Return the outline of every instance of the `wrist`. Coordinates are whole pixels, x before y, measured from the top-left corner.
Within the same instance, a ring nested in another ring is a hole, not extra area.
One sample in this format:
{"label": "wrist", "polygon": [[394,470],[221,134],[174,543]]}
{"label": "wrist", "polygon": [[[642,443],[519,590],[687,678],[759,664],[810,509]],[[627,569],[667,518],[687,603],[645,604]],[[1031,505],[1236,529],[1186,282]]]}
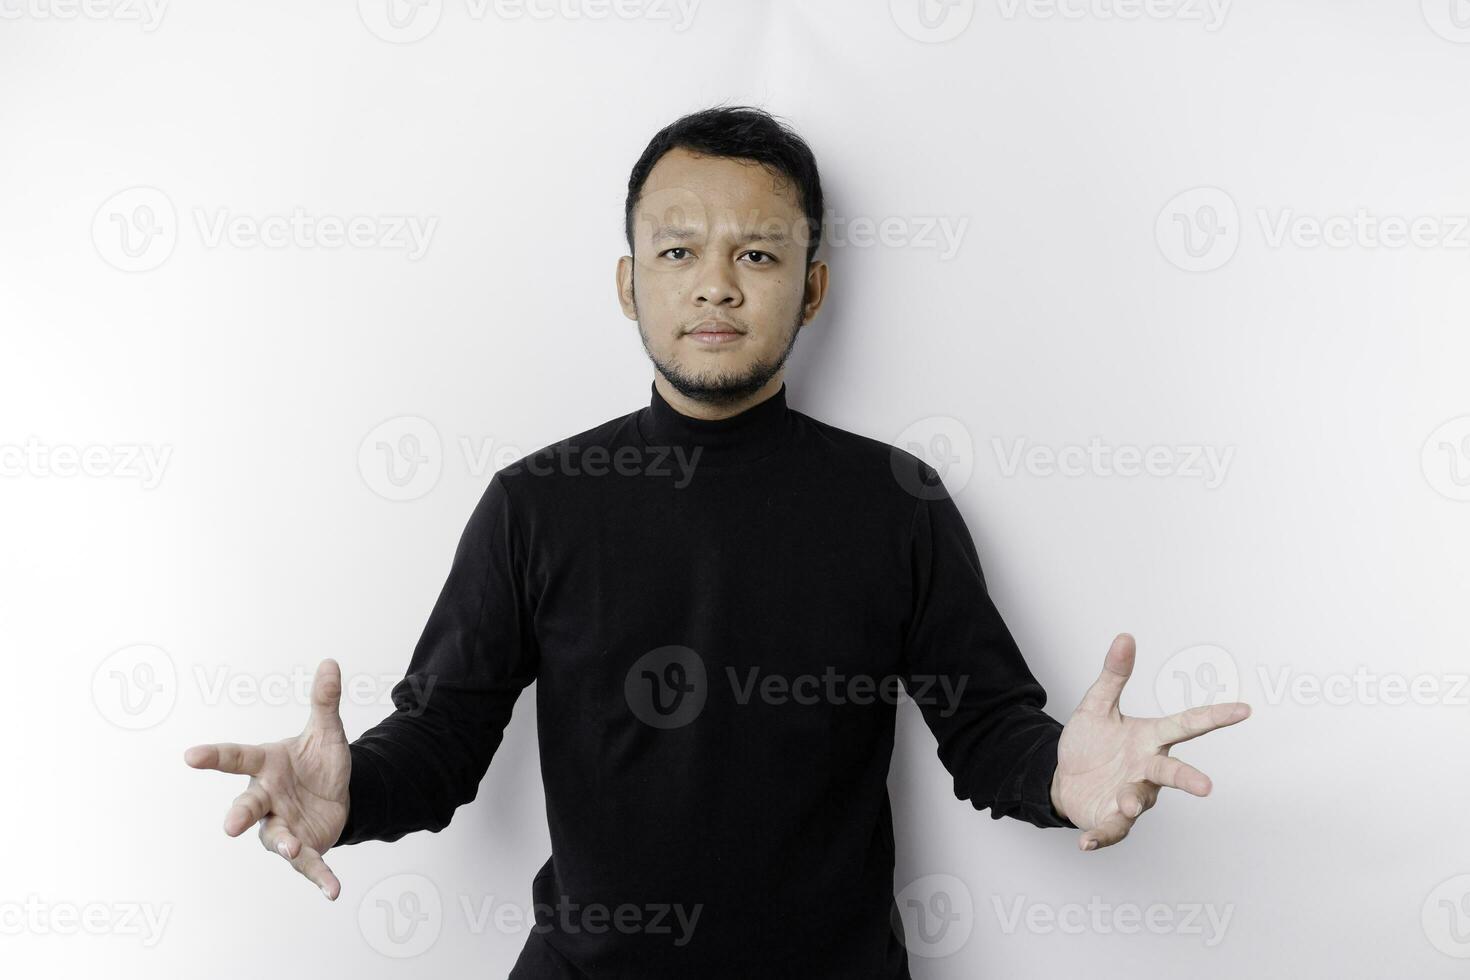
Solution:
{"label": "wrist", "polygon": [[1060,766],[1054,770],[1050,786],[1050,797],[1051,805],[1056,816],[1063,820],[1069,820],[1061,804],[1060,783]]}

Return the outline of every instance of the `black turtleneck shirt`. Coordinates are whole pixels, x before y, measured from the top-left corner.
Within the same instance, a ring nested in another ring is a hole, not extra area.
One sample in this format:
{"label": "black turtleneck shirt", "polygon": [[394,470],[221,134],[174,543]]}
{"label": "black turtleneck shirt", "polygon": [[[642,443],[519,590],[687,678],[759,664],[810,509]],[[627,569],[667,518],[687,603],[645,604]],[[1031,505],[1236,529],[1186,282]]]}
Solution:
{"label": "black turtleneck shirt", "polygon": [[960,800],[1043,827],[1074,826],[1055,812],[1049,794],[1061,724],[1042,710],[1046,698],[989,597],[973,539],[935,469],[902,449],[831,426],[787,406],[786,387],[729,419],[701,420],[680,414],[652,387],[649,405],[530,454],[496,472],[470,518],[404,679],[392,691],[396,711],[351,744],[350,812],[337,846],[447,827],[456,808],[474,799],[520,692],[535,680],[541,765],[552,853],[531,884],[536,921],[511,978],[906,978],[910,974],[895,906],[893,825],[886,787],[900,681],[923,713]]}

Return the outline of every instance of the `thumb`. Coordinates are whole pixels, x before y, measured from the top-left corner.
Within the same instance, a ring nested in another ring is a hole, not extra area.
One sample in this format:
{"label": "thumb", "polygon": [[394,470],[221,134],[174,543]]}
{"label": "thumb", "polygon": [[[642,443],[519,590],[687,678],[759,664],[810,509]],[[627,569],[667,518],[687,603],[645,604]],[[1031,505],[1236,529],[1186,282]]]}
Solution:
{"label": "thumb", "polygon": [[325,658],[318,666],[313,679],[311,690],[311,708],[308,729],[323,732],[343,733],[343,728],[339,708],[342,685],[340,667],[333,658]]}
{"label": "thumb", "polygon": [[1101,713],[1106,713],[1118,710],[1121,693],[1132,672],[1135,663],[1136,645],[1134,638],[1129,633],[1120,633],[1113,641],[1106,656],[1103,669],[1098,678],[1084,695],[1081,707]]}

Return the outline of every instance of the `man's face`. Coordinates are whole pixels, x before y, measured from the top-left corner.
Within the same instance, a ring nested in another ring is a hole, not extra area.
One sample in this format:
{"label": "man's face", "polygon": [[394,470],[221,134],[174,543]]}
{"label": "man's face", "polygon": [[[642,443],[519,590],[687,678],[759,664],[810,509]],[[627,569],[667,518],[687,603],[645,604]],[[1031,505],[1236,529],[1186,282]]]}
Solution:
{"label": "man's face", "polygon": [[779,388],[780,373],[800,327],[816,314],[826,289],[826,264],[805,261],[810,233],[793,183],[750,161],[696,155],[679,147],[660,158],[647,177],[634,217],[634,256],[620,258],[617,275],[620,303],[626,316],[637,321],[644,348],[660,374],[681,394],[709,405],[729,405],[762,390]]}

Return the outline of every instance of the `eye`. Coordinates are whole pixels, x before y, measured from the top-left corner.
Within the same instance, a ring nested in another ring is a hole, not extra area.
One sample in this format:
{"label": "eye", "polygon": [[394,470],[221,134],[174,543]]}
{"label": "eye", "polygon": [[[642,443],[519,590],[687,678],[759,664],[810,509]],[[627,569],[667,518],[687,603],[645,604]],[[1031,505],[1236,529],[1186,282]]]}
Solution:
{"label": "eye", "polygon": [[751,250],[743,254],[748,255],[761,256],[768,261],[752,263],[755,264],[770,264],[775,262],[775,258],[768,253],[760,252],[762,251]]}
{"label": "eye", "polygon": [[662,252],[660,256],[674,257],[669,254],[675,252],[687,252],[689,249],[682,247],[673,247]]}

